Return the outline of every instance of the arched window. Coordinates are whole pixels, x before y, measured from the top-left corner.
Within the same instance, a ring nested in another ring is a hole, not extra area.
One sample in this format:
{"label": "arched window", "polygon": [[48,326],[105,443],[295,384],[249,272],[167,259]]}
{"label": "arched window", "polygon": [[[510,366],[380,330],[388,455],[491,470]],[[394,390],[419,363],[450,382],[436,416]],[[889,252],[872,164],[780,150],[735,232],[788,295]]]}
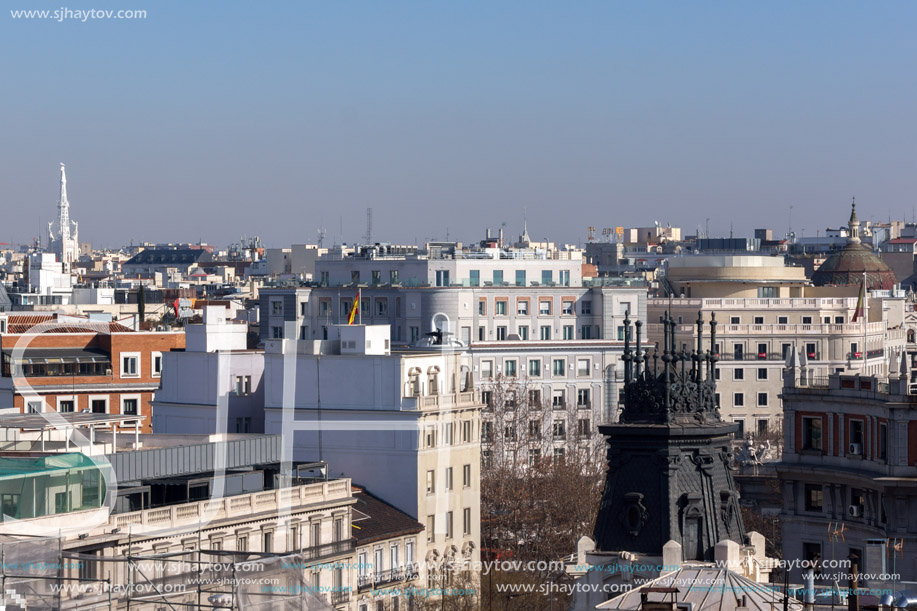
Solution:
{"label": "arched window", "polygon": [[431,366],[428,370],[428,395],[439,395],[439,368],[436,366]]}

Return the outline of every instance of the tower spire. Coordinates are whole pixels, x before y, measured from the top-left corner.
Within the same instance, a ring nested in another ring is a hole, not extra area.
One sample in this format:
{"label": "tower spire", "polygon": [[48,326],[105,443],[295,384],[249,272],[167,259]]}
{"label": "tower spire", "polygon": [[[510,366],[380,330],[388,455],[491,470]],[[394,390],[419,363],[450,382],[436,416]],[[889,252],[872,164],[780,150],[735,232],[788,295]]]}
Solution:
{"label": "tower spire", "polygon": [[59,213],[60,238],[63,240],[70,238],[69,203],[67,198],[65,164],[60,162],[61,170],[60,186]]}

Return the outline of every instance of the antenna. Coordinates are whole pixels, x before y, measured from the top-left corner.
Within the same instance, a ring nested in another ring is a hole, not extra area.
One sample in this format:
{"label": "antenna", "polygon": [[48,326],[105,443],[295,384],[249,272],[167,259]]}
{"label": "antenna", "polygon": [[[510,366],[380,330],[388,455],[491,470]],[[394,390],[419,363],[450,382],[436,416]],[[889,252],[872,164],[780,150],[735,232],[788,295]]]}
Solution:
{"label": "antenna", "polygon": [[318,243],[318,247],[322,249],[324,240],[327,234],[326,230],[323,226],[317,229]]}
{"label": "antenna", "polygon": [[364,236],[364,244],[373,244],[372,233],[372,223],[373,209],[370,207],[366,209],[366,232]]}

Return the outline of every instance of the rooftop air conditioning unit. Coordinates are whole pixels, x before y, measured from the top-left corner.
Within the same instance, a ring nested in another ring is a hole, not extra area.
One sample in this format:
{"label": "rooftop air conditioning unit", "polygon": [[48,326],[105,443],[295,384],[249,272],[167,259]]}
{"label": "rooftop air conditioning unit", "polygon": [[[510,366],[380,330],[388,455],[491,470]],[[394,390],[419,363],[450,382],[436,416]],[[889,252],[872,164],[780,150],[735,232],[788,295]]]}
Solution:
{"label": "rooftop air conditioning unit", "polygon": [[849,505],[848,510],[848,516],[856,518],[862,517],[863,511],[863,507],[860,505]]}
{"label": "rooftop air conditioning unit", "polygon": [[849,443],[849,449],[848,454],[855,455],[862,455],[863,451],[862,444],[858,443]]}

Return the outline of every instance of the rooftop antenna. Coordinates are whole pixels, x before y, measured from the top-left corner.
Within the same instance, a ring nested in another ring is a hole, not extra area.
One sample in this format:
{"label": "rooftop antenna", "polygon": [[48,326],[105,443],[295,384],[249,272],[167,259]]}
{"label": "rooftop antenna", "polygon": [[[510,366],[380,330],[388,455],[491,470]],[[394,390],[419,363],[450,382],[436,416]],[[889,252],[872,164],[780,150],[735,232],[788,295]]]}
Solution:
{"label": "rooftop antenna", "polygon": [[321,227],[317,229],[318,241],[318,247],[322,249],[324,240],[327,234],[325,227]]}
{"label": "rooftop antenna", "polygon": [[373,244],[372,233],[372,223],[373,209],[370,207],[366,209],[366,232],[364,236],[364,244]]}

